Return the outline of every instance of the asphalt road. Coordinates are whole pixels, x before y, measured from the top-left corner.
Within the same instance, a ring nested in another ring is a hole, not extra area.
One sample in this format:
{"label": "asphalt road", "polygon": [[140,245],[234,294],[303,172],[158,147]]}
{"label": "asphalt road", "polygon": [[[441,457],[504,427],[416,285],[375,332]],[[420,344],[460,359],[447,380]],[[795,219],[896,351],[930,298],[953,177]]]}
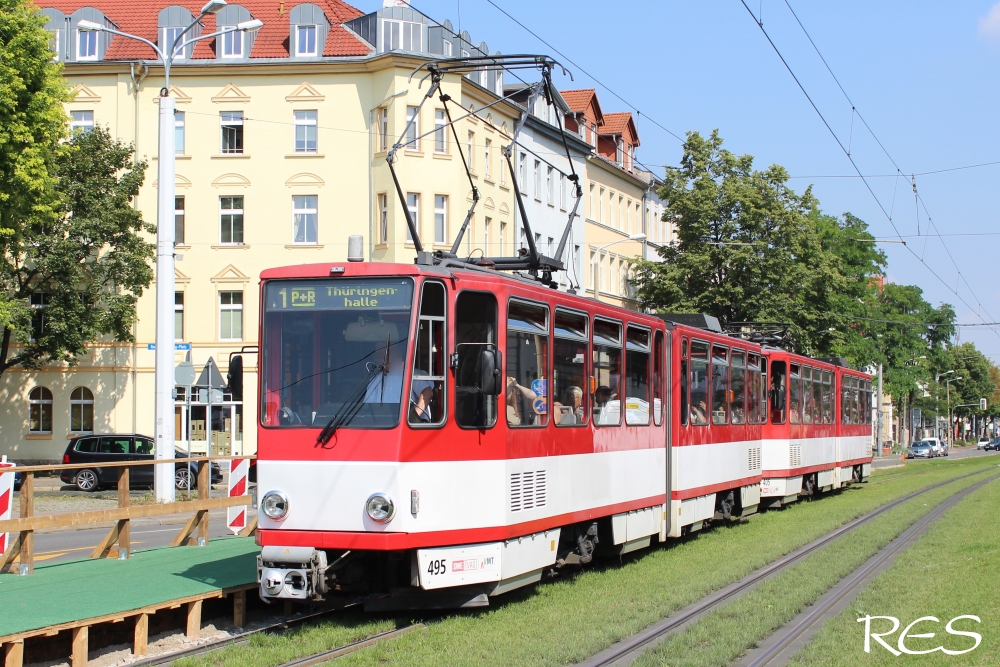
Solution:
{"label": "asphalt road", "polygon": [[[974,445],[963,447],[956,447],[951,450],[948,459],[958,459],[979,456],[990,456],[999,454],[994,451],[986,452],[978,449]],[[892,456],[878,457],[873,460],[873,469],[883,468],[897,466],[901,464],[901,458],[897,454]],[[923,460],[910,459],[907,463],[912,463],[916,462],[921,463],[926,462]],[[941,459],[931,459],[932,461]]]}
{"label": "asphalt road", "polygon": [[[38,564],[86,558],[93,549],[104,537],[110,528],[94,528],[46,533],[36,533],[35,538],[35,560]],[[164,525],[137,525],[133,523],[131,530],[131,543],[134,551],[166,546],[183,527],[183,523]],[[209,539],[231,535],[225,526],[224,513],[210,513],[209,530]]]}

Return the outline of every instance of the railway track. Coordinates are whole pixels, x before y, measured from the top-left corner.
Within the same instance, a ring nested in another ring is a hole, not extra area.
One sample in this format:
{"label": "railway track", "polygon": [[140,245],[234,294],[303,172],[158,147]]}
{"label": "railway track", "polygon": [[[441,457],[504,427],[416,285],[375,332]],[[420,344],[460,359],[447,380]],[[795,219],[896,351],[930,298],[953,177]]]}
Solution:
{"label": "railway track", "polygon": [[[627,664],[651,646],[670,635],[682,630],[716,607],[748,590],[762,581],[779,573],[824,546],[904,502],[945,485],[983,473],[979,471],[950,479],[911,493],[853,520],[726,587],[688,606],[628,639],[618,643],[578,665],[582,667],[598,667]],[[183,658],[208,654],[234,646],[244,645],[255,635],[270,633],[283,633],[294,628],[361,604],[354,602],[288,619],[234,636],[203,644],[186,650],[153,657],[131,663],[131,667],[150,667],[169,664]],[[311,667],[426,627],[434,621],[422,621],[388,631],[325,651],[302,657],[284,664],[279,667]]]}
{"label": "railway track", "polygon": [[808,643],[816,632],[831,618],[837,615],[879,574],[890,567],[898,556],[902,553],[950,509],[967,496],[988,483],[997,479],[1000,475],[995,475],[955,494],[919,520],[884,548],[839,582],[806,610],[793,619],[737,663],[737,667],[782,667],[788,663],[792,656]]}
{"label": "railway track", "polygon": [[[826,546],[835,540],[870,522],[881,515],[907,501],[938,488],[984,472],[979,471],[944,481],[911,493],[853,520],[775,561],[751,573],[742,579],[685,607],[634,635],[613,645],[588,659],[578,663],[575,667],[618,667],[629,664],[647,650],[670,636],[681,632],[714,609],[747,592],[758,584],[785,571],[803,559]],[[973,489],[997,477],[992,477],[958,493],[946,502],[955,502]],[[919,524],[923,526],[924,517],[903,534],[906,535]],[[927,516],[941,516],[937,508]]]}

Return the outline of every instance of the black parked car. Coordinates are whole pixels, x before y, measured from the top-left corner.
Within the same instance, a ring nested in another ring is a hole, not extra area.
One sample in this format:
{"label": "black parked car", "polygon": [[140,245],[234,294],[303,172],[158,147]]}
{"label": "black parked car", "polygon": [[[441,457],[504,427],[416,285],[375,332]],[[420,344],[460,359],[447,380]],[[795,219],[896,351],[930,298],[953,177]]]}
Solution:
{"label": "black parked car", "polygon": [[[105,434],[80,436],[73,438],[68,445],[62,463],[75,465],[73,469],[62,470],[60,477],[65,484],[75,484],[81,491],[95,491],[104,486],[116,486],[120,467],[101,467],[101,463],[154,460],[155,449],[152,437],[136,434]],[[196,477],[198,464],[193,462],[175,464],[175,488],[186,491]],[[131,467],[130,486],[149,487],[153,485],[154,465]],[[212,484],[221,483],[223,476],[218,465],[212,461],[210,475]],[[176,458],[187,458],[186,453],[174,450]]]}
{"label": "black parked car", "polygon": [[23,477],[20,472],[15,471],[14,476],[13,491],[18,492],[22,485]]}
{"label": "black parked car", "polygon": [[982,448],[986,451],[990,451],[991,450],[996,451],[1000,451],[1000,436],[992,440]]}

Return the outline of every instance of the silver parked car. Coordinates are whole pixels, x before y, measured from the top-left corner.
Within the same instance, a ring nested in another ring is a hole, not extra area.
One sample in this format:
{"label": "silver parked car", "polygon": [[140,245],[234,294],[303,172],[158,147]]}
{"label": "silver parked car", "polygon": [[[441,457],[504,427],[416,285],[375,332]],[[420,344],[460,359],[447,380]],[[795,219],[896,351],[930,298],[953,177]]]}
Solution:
{"label": "silver parked car", "polygon": [[931,446],[934,456],[947,456],[949,455],[947,443],[937,438],[926,438],[921,441],[922,443],[926,443]]}
{"label": "silver parked car", "polygon": [[983,450],[990,442],[990,438],[983,436],[978,439],[977,444],[977,450]]}
{"label": "silver parked car", "polygon": [[925,458],[929,459],[935,456],[932,446],[927,441],[913,442],[907,452],[907,459],[921,458]]}

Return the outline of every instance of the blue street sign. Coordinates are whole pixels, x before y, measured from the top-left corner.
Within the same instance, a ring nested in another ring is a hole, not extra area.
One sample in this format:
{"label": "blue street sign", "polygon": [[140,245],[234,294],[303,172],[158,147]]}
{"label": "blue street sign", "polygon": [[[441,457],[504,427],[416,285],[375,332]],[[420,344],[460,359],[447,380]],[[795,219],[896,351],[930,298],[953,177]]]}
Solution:
{"label": "blue street sign", "polygon": [[[191,351],[191,343],[174,343],[174,351]],[[156,349],[156,343],[151,343],[147,345],[147,350],[152,351]]]}

